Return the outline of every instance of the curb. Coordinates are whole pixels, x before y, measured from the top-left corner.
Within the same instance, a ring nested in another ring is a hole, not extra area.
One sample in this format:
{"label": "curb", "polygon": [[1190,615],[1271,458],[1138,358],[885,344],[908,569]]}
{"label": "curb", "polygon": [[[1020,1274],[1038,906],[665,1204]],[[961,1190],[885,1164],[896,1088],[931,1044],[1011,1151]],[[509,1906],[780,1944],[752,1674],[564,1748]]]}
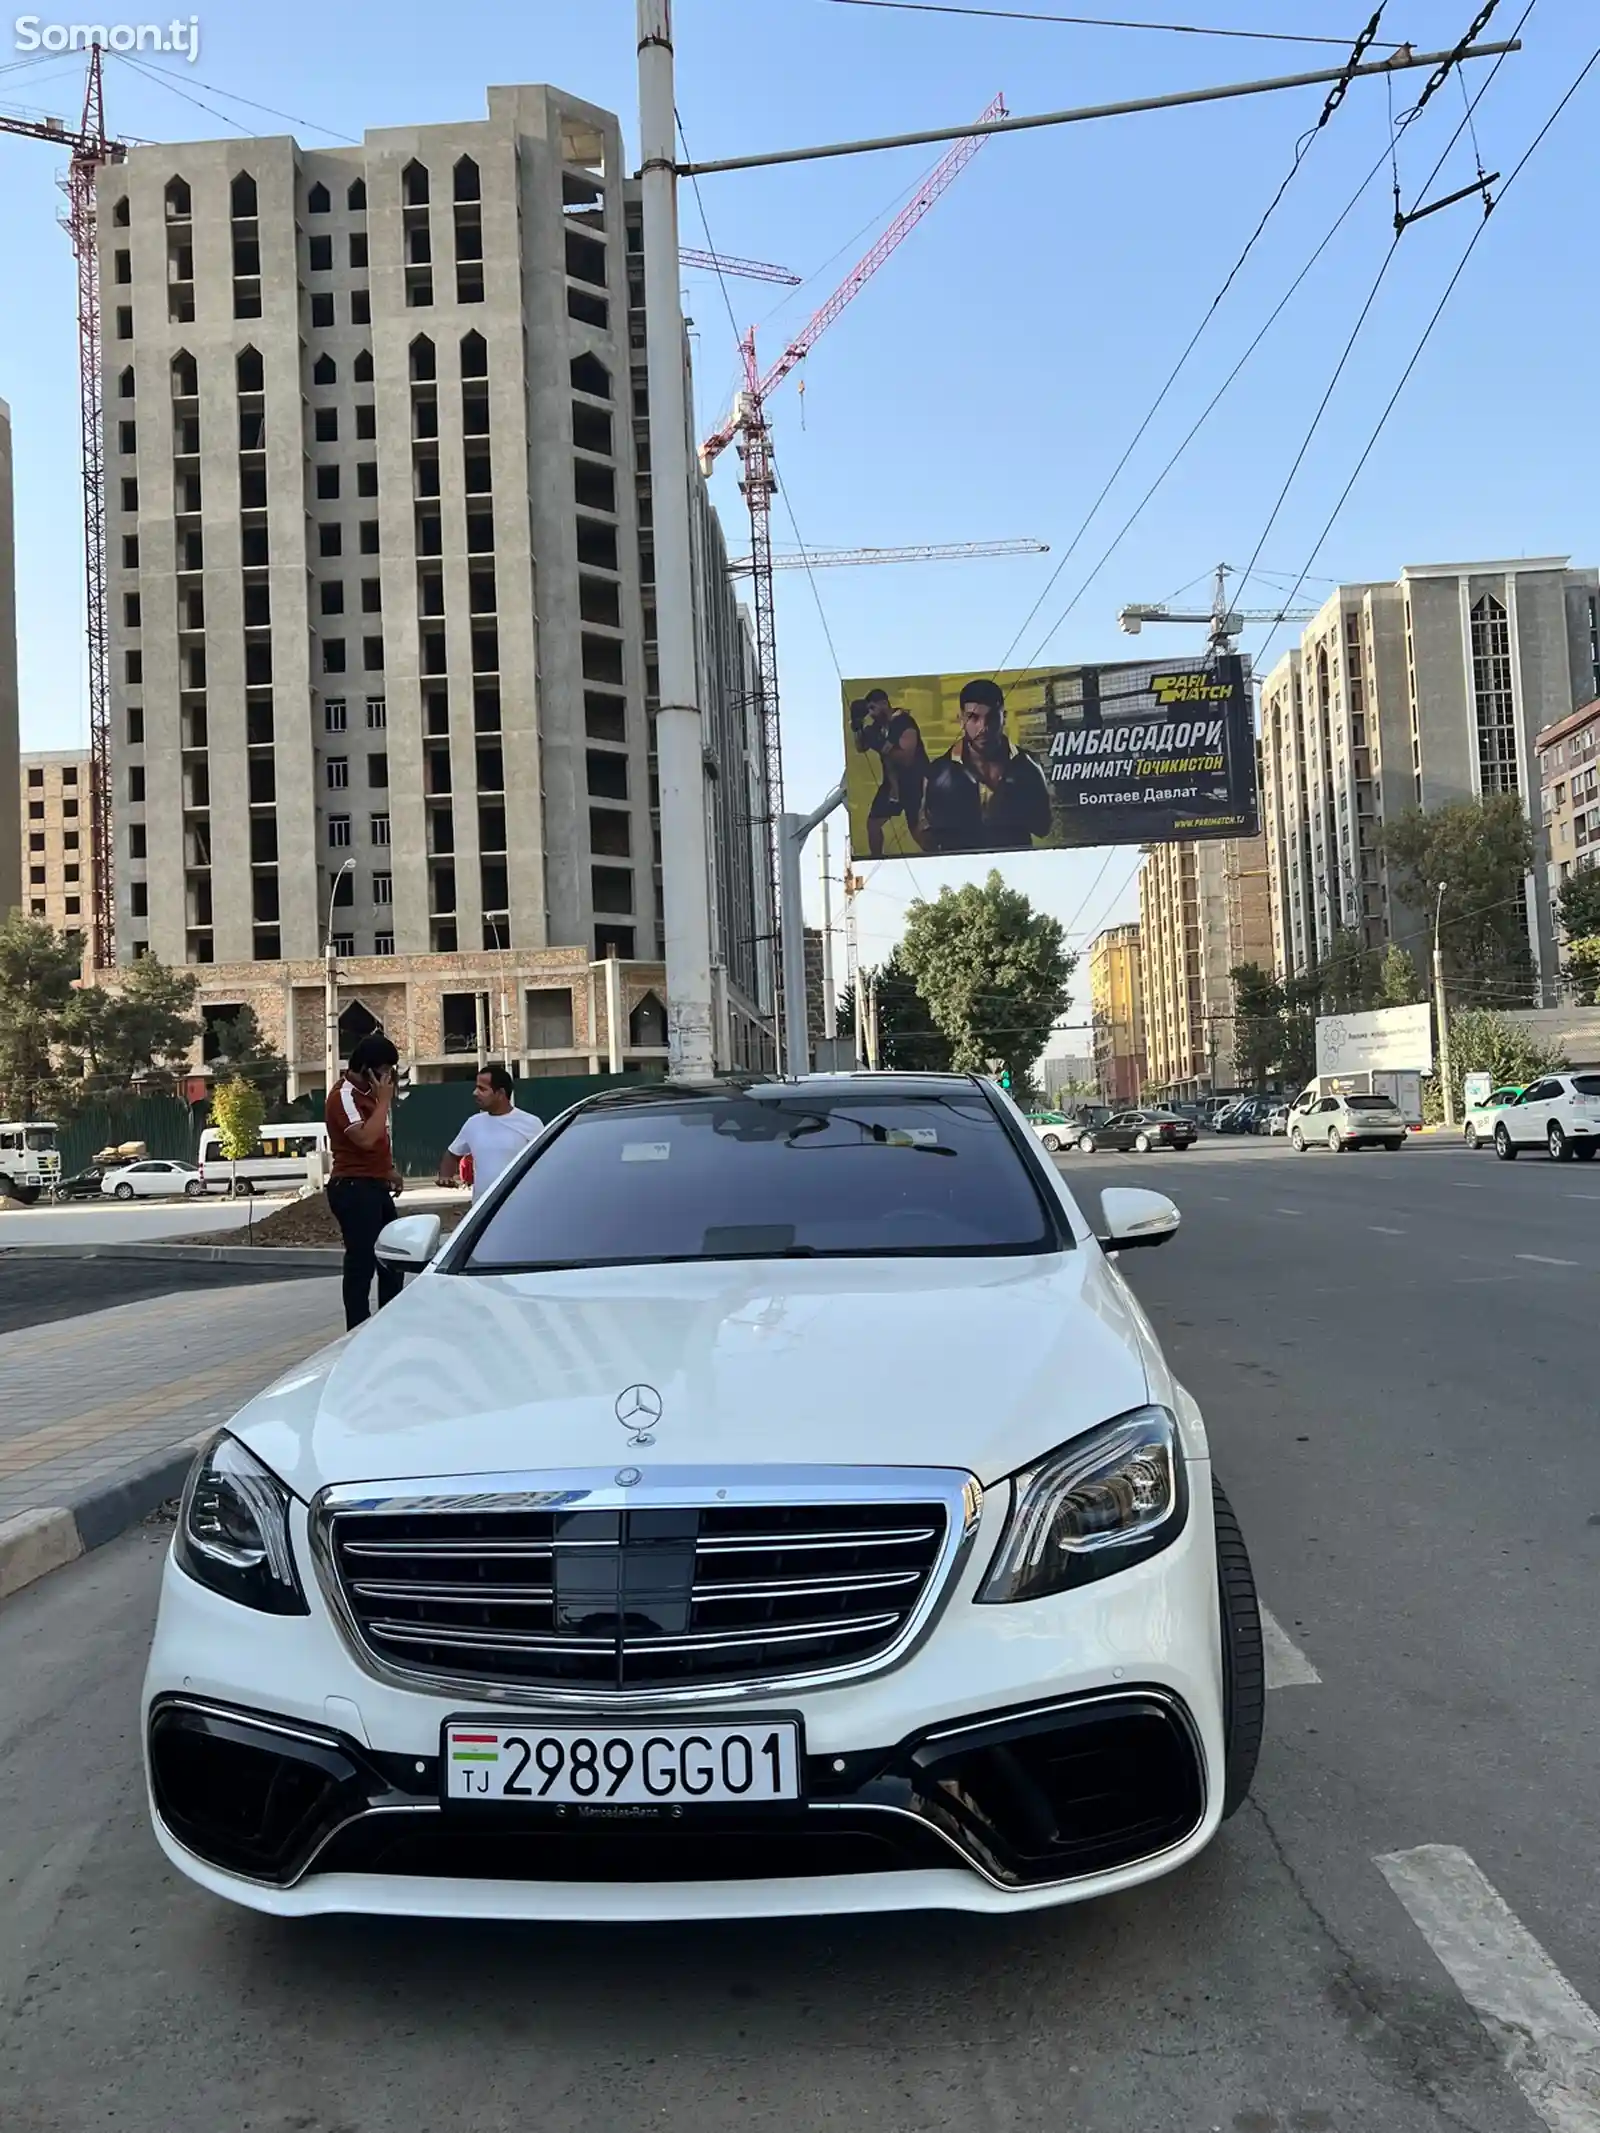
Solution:
{"label": "curb", "polygon": [[160,1264],[202,1263],[253,1266],[327,1273],[338,1270],[343,1261],[340,1248],[299,1247],[293,1248],[149,1243],[116,1244],[43,1244],[0,1246],[0,1263],[15,1260],[129,1260]]}
{"label": "curb", "polygon": [[86,1486],[61,1505],[29,1510],[0,1523],[0,1601],[4,1601],[55,1570],[112,1541],[162,1503],[181,1492],[197,1453],[216,1432],[210,1428]]}

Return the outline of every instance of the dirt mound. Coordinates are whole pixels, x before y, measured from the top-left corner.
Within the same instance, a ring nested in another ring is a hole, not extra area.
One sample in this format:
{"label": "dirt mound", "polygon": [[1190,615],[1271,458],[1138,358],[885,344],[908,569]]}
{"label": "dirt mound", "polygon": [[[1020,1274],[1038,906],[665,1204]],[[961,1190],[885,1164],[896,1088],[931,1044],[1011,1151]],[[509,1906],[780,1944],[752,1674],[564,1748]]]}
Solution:
{"label": "dirt mound", "polygon": [[[255,1220],[248,1234],[249,1241],[259,1247],[296,1249],[317,1248],[341,1249],[341,1234],[322,1191],[293,1201]],[[464,1198],[460,1205],[438,1210],[443,1231],[451,1231],[467,1212],[468,1203]],[[227,1241],[245,1241],[246,1232],[242,1231]],[[404,1197],[399,1204],[402,1213],[406,1211]],[[201,1241],[217,1242],[215,1235]]]}

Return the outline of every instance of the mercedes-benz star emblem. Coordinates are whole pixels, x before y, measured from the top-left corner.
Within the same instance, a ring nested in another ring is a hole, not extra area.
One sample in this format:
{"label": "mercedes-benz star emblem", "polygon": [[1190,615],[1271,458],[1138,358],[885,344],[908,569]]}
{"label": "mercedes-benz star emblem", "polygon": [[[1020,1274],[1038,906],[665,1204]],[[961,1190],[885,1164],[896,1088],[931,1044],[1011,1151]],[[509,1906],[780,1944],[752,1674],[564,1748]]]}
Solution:
{"label": "mercedes-benz star emblem", "polygon": [[655,1387],[645,1383],[637,1383],[623,1390],[617,1397],[615,1411],[618,1421],[630,1432],[629,1441],[631,1446],[647,1446],[654,1442],[653,1430],[661,1420],[663,1409],[662,1397]]}

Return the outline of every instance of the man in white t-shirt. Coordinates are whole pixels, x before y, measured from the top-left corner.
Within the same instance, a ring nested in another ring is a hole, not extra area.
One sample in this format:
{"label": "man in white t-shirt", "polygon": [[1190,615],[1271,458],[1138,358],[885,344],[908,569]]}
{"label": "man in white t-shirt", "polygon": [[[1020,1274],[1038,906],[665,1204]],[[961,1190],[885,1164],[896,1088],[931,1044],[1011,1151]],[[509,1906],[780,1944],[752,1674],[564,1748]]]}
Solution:
{"label": "man in white t-shirt", "polygon": [[523,1148],[538,1137],[544,1127],[541,1118],[517,1108],[513,1100],[514,1083],[504,1066],[490,1065],[478,1073],[475,1084],[476,1113],[468,1118],[441,1159],[437,1181],[442,1185],[460,1181],[463,1157],[471,1158],[473,1198],[488,1190]]}

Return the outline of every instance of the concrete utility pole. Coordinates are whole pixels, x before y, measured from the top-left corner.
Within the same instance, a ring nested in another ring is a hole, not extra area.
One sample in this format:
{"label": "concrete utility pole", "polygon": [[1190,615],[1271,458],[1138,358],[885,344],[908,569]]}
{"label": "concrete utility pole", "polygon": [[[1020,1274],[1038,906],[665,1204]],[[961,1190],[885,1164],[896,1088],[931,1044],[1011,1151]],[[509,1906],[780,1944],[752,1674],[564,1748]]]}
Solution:
{"label": "concrete utility pole", "polygon": [[801,884],[801,862],[804,845],[812,830],[845,802],[846,790],[842,780],[812,813],[803,817],[785,812],[779,820],[780,908],[783,990],[783,1008],[780,1057],[782,1074],[793,1079],[811,1072],[811,1062],[806,993],[804,926]]}
{"label": "concrete utility pole", "polygon": [[325,1096],[331,1094],[339,1069],[338,1002],[337,963],[333,937],[334,915],[340,881],[356,866],[353,855],[339,869],[330,888],[324,944],[325,1020]]}
{"label": "concrete utility pole", "polygon": [[1447,1128],[1456,1125],[1455,1098],[1449,1038],[1449,1027],[1440,932],[1443,902],[1449,884],[1442,882],[1438,885],[1432,963],[1436,1018],[1438,1027],[1439,1071],[1443,1096],[1444,1122]]}
{"label": "concrete utility pole", "polygon": [[716,1074],[703,741],[695,653],[688,403],[679,284],[674,65],[670,0],[637,0],[642,226],[645,284],[660,703],[656,719],[670,1074],[685,1080],[709,1080]]}
{"label": "concrete utility pole", "polygon": [[875,968],[867,974],[867,1020],[866,1024],[867,1044],[867,1064],[870,1071],[875,1072],[879,1070],[881,1052],[880,1048],[881,1042],[879,1017],[878,972]]}

